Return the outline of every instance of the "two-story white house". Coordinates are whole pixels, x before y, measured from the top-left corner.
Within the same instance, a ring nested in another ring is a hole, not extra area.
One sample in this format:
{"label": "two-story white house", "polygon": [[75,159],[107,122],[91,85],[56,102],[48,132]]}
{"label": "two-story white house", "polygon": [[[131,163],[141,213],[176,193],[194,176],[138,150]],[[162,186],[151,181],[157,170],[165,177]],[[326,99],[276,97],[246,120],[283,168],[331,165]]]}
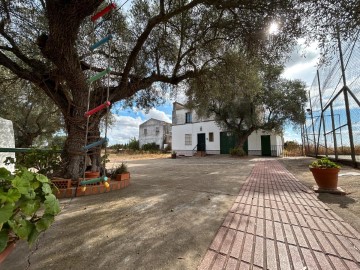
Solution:
{"label": "two-story white house", "polygon": [[169,144],[171,144],[171,139],[172,127],[171,123],[170,123],[152,118],[142,123],[139,127],[139,143],[140,149],[144,144],[153,143],[154,143],[159,146],[159,149],[163,149]]}
{"label": "two-story white house", "polygon": [[[199,118],[194,111],[187,110],[184,105],[177,102],[173,102],[172,120],[173,124],[172,129],[172,150],[176,151],[177,155],[192,156],[197,152],[202,152],[208,154],[229,154],[229,150],[235,146],[236,140],[234,136],[231,133],[221,129],[212,118],[209,119]],[[247,141],[244,146],[245,150],[249,155],[264,156],[279,156],[282,154],[283,144],[283,139],[281,135],[265,131],[259,130],[254,132],[249,136]]]}

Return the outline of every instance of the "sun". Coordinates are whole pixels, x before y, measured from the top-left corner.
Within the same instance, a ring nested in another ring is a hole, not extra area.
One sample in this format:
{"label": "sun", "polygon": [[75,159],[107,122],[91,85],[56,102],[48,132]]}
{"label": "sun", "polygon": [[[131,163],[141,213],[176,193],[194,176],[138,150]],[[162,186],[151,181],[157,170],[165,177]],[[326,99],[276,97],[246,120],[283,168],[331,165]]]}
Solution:
{"label": "sun", "polygon": [[272,22],[269,27],[268,31],[270,35],[274,35],[278,34],[279,30],[279,24],[276,22]]}

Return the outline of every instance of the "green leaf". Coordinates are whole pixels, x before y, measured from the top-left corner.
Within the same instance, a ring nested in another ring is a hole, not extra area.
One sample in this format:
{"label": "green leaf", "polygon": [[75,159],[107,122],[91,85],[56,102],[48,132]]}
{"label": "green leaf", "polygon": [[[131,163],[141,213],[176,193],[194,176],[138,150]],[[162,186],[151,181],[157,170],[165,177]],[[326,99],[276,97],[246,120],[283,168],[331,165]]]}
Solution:
{"label": "green leaf", "polygon": [[26,198],[30,200],[35,199],[36,195],[36,194],[33,188],[29,188],[28,192],[29,193],[25,195]]}
{"label": "green leaf", "polygon": [[44,193],[46,194],[44,195],[52,194],[52,190],[50,185],[46,183],[44,183],[42,187],[43,194]]}
{"label": "green leaf", "polygon": [[13,212],[15,204],[13,203],[9,203],[1,205],[0,210],[0,223],[4,223],[8,221],[9,219],[13,214]]}
{"label": "green leaf", "polygon": [[0,252],[1,252],[7,247],[8,237],[8,232],[4,230],[0,231]]}
{"label": "green leaf", "polygon": [[22,194],[28,194],[30,186],[30,181],[25,178],[17,176],[12,180],[12,185]]}
{"label": "green leaf", "polygon": [[59,202],[53,194],[48,194],[50,195],[45,196],[45,200],[44,202],[45,208],[45,212],[46,214],[50,214],[57,215],[60,211],[60,207]]}
{"label": "green leaf", "polygon": [[24,219],[20,219],[18,222],[14,221],[9,221],[8,223],[16,235],[20,237],[21,239],[26,240],[27,240],[30,234],[35,227],[35,225],[28,221]]}
{"label": "green leaf", "polygon": [[34,177],[34,174],[36,173],[33,173],[27,170],[28,169],[23,169],[22,171],[21,178],[28,182],[29,182],[33,181]]}
{"label": "green leaf", "polygon": [[28,240],[27,240],[31,248],[32,245],[32,243],[33,245],[40,234],[40,232],[34,227],[29,235]]}
{"label": "green leaf", "polygon": [[20,205],[20,209],[26,214],[30,216],[34,214],[40,207],[40,201],[38,200],[27,200],[21,203],[23,204]]}
{"label": "green leaf", "polygon": [[12,188],[5,192],[2,190],[0,190],[0,199],[1,203],[10,202],[15,202],[19,200],[21,196],[21,195],[18,190]]}
{"label": "green leaf", "polygon": [[33,181],[32,183],[31,181],[31,185],[30,183],[31,188],[35,189],[34,190],[40,187],[41,183],[38,181]]}
{"label": "green leaf", "polygon": [[48,183],[49,181],[49,179],[45,176],[41,174],[36,174],[36,179],[40,182],[44,183]]}
{"label": "green leaf", "polygon": [[11,177],[11,175],[10,170],[9,172],[6,168],[2,167],[0,169],[0,179],[1,179],[9,180]]}
{"label": "green leaf", "polygon": [[48,229],[53,222],[54,222],[54,216],[50,214],[45,214],[40,220],[35,223],[36,228],[38,232],[44,231],[44,230]]}

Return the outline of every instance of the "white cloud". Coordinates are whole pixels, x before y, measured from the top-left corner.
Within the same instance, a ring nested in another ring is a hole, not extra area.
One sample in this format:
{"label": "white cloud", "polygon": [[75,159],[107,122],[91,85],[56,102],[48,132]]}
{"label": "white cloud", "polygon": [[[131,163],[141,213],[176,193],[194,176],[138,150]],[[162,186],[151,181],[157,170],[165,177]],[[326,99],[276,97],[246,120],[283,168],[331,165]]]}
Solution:
{"label": "white cloud", "polygon": [[304,40],[300,39],[297,45],[294,49],[290,56],[289,60],[286,64],[286,67],[282,75],[284,78],[291,79],[299,79],[305,82],[310,87],[312,83],[316,74],[316,69],[319,59],[320,54],[316,43],[311,43],[313,44],[306,45]]}
{"label": "white cloud", "polygon": [[135,118],[128,116],[124,116],[114,115],[115,120],[113,125],[109,127],[107,136],[109,139],[109,145],[117,144],[121,144],[128,143],[131,138],[138,138],[139,132],[139,125],[143,122],[140,117]]}
{"label": "white cloud", "polygon": [[146,119],[147,120],[151,118],[157,119],[158,120],[165,121],[170,123],[172,122],[170,116],[166,114],[166,113],[155,108],[152,109],[151,108],[147,114],[144,111],[143,114],[145,115]]}

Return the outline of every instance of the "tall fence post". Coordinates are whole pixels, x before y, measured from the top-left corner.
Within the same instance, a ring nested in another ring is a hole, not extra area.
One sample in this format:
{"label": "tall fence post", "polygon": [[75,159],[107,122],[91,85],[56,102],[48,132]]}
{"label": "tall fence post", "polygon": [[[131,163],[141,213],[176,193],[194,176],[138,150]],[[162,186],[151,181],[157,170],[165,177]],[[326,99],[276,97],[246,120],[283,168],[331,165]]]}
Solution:
{"label": "tall fence post", "polygon": [[[325,119],[324,115],[322,99],[322,96],[320,84],[319,70],[317,70],[318,87],[319,93],[320,102],[321,110],[321,119],[323,126],[323,132],[325,147],[325,153],[327,157],[328,155],[327,141],[326,134]],[[320,136],[320,131],[319,133],[319,138]]]}
{"label": "tall fence post", "polygon": [[347,118],[347,123],[348,127],[349,137],[351,152],[351,156],[354,168],[355,167],[357,167],[355,152],[354,142],[353,137],[353,132],[352,127],[350,110],[349,106],[348,91],[347,83],[346,82],[345,69],[341,44],[339,31],[337,35],[338,42],[338,46],[340,58],[342,76],[343,80],[343,85],[344,83],[343,89],[345,105],[346,114]]}
{"label": "tall fence post", "polygon": [[309,95],[310,111],[311,118],[312,124],[313,138],[313,142],[315,151],[315,155],[317,158],[318,154],[316,145],[315,130],[314,126],[313,113],[311,99],[310,91],[309,89],[308,95]]}
{"label": "tall fence post", "polygon": [[335,126],[334,115],[333,110],[333,106],[331,102],[330,104],[331,115],[332,127],[333,138],[334,144],[335,160],[338,160],[337,143],[336,133]]}

